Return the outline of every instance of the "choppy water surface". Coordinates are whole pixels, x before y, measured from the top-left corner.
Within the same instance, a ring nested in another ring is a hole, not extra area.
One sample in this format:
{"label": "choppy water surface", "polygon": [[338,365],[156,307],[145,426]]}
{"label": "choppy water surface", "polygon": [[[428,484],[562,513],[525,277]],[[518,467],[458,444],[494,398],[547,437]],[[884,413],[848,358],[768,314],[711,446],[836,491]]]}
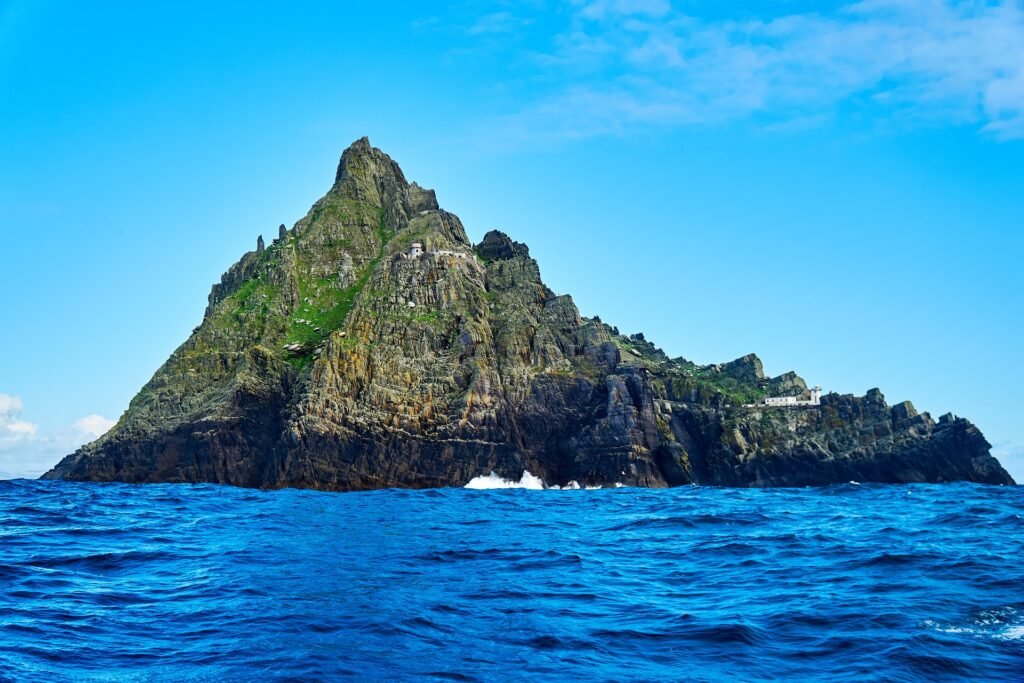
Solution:
{"label": "choppy water surface", "polygon": [[129,486],[16,481],[0,484],[0,680],[160,680],[477,679],[646,680],[1022,680],[1024,671],[1024,487],[944,486],[846,486],[795,490],[712,489],[563,491],[488,490],[383,491],[345,495],[293,490],[266,492],[211,486]]}

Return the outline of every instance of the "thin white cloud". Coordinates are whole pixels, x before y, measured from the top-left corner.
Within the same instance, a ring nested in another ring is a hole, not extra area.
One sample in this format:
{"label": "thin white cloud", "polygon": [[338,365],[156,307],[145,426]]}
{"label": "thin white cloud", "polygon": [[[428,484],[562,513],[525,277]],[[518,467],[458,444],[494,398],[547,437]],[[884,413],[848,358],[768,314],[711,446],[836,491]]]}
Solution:
{"label": "thin white cloud", "polygon": [[9,414],[19,414],[24,408],[23,402],[21,397],[9,395],[4,393],[0,393],[0,417]]}
{"label": "thin white cloud", "polygon": [[518,17],[511,12],[503,11],[486,15],[480,18],[471,26],[466,30],[470,35],[493,34],[502,34],[513,33],[530,24],[531,20]]}
{"label": "thin white cloud", "polygon": [[580,15],[590,19],[601,19],[612,16],[645,15],[655,17],[665,16],[671,12],[671,4],[666,0],[593,0],[595,1],[583,3]]}
{"label": "thin white cloud", "polygon": [[38,430],[38,425],[29,422],[18,420],[12,420],[3,425],[14,440],[34,437]]}
{"label": "thin white cloud", "polygon": [[0,392],[0,450],[8,450],[35,438],[39,425],[20,419],[24,406],[21,398]]}
{"label": "thin white cloud", "polygon": [[82,445],[103,435],[116,423],[100,415],[92,414],[79,419],[69,426],[43,433],[37,424],[23,419],[24,403],[21,397],[0,392],[0,478],[19,477],[37,477],[52,466],[62,457],[72,452]]}
{"label": "thin white cloud", "polygon": [[998,2],[947,0],[869,0],[851,3],[833,11],[738,20],[706,20],[685,14],[660,1],[603,0],[571,4],[572,17],[532,62],[537,71],[534,83],[541,94],[502,119],[505,125],[532,136],[574,137],[615,133],[653,124],[672,126],[718,123],[746,119],[783,129],[788,121],[826,121],[840,115],[844,107],[857,107],[883,121],[899,120],[902,124],[972,125],[1001,139],[1024,138],[1024,5],[1019,0]]}
{"label": "thin white cloud", "polygon": [[992,455],[996,457],[1018,484],[1024,485],[1024,446],[1006,442],[994,445],[992,451]]}
{"label": "thin white cloud", "polygon": [[115,421],[96,414],[91,414],[76,421],[74,425],[83,436],[94,439],[101,436],[114,426]]}
{"label": "thin white cloud", "polygon": [[986,111],[990,120],[984,129],[1000,136],[1011,138],[1024,137],[1024,68],[1013,76],[995,79],[987,86],[984,99]]}

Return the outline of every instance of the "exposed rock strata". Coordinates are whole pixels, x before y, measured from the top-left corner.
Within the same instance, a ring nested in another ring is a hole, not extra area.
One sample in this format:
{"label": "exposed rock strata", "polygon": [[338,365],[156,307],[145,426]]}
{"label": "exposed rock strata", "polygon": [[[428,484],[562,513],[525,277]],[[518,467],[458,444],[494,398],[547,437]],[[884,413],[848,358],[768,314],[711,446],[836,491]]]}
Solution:
{"label": "exposed rock strata", "polygon": [[[473,247],[457,217],[440,209],[434,192],[407,182],[399,166],[363,138],[343,153],[333,188],[290,231],[281,226],[277,240],[243,256],[212,289],[203,322],[145,386],[111,432],[61,461],[46,477],[82,480],[144,482],[216,482],[255,487],[295,486],[335,490],[460,485],[491,470],[515,480],[526,469],[552,484],[670,486],[691,483],[744,486],[808,485],[851,481],[1012,483],[978,429],[964,419],[945,416],[936,421],[904,402],[890,407],[876,389],[862,397],[825,395],[820,408],[776,409],[741,407],[762,397],[803,393],[807,384],[793,372],[768,379],[754,354],[721,365],[703,366],[668,357],[641,335],[627,337],[598,319],[582,319],[571,298],[547,289],[528,247],[494,231]],[[415,259],[407,255],[412,241],[422,243],[426,253]]]}

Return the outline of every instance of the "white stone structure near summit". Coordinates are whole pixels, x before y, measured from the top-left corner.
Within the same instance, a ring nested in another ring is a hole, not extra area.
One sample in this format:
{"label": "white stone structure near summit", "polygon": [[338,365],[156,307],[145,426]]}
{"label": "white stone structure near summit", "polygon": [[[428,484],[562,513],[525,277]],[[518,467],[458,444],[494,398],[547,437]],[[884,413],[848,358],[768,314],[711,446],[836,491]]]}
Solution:
{"label": "white stone structure near summit", "polygon": [[446,256],[450,256],[463,259],[467,258],[467,254],[463,252],[448,250],[436,250],[429,253]]}
{"label": "white stone structure near summit", "polygon": [[768,397],[761,400],[761,405],[772,407],[801,406],[819,406],[822,390],[820,386],[815,386],[810,389],[810,400],[801,400],[798,396]]}
{"label": "white stone structure near summit", "polygon": [[466,259],[468,256],[467,252],[448,250],[433,250],[429,252],[424,252],[421,242],[412,242],[406,257],[414,259],[419,258],[428,253],[436,255],[453,257],[462,259]]}

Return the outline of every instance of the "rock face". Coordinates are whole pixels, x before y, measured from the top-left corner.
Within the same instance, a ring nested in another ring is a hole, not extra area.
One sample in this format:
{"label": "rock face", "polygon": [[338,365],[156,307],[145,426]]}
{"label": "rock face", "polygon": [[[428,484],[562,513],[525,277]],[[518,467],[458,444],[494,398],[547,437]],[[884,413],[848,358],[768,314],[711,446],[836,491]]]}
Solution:
{"label": "rock face", "polygon": [[[760,360],[752,354],[723,365],[700,366],[681,358],[671,359],[641,335],[627,337],[597,319],[582,319],[571,298],[547,289],[528,247],[495,230],[472,246],[457,216],[440,209],[434,192],[407,182],[397,164],[363,138],[344,151],[333,186],[291,230],[281,229],[277,240],[243,256],[212,289],[203,322],[142,389],[112,431],[63,459],[45,478],[137,482],[214,482],[253,487],[305,487],[334,490],[461,485],[491,471],[517,480],[525,469],[553,484],[671,486],[692,483],[737,486],[815,485],[850,481],[1012,483],[978,429],[964,419],[945,416],[935,421],[906,402],[890,407],[876,389],[861,397],[827,394],[815,408],[742,407],[766,396],[791,395],[806,391],[806,383],[793,373],[766,379]],[[423,244],[423,255],[410,256],[412,242]]]}

